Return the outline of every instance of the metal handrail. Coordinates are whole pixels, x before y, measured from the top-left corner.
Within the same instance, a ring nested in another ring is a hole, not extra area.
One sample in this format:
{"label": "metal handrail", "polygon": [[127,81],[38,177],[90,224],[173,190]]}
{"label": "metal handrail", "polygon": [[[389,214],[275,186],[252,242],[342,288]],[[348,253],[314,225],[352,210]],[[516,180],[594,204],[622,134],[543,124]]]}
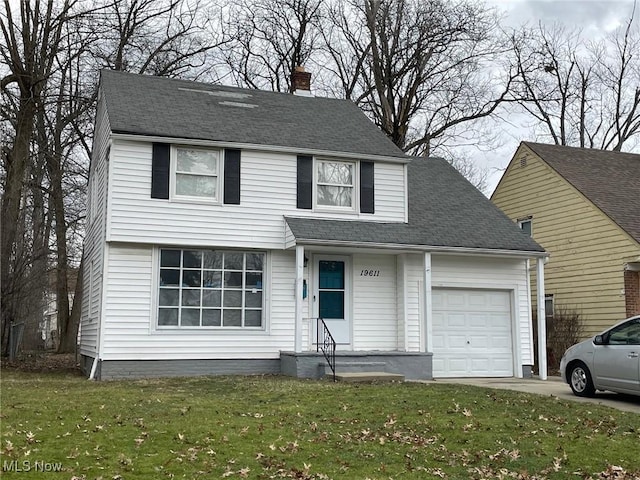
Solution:
{"label": "metal handrail", "polygon": [[333,381],[336,382],[336,343],[326,324],[322,318],[317,318],[317,351],[321,351],[328,363],[333,375]]}

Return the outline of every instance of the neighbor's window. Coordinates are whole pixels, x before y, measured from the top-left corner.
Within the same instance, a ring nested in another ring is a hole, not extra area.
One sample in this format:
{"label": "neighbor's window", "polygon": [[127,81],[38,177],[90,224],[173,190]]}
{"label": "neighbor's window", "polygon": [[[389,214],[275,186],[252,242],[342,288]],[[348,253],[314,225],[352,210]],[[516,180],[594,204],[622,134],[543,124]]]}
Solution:
{"label": "neighbor's window", "polygon": [[545,316],[546,318],[550,318],[554,316],[554,295],[552,294],[545,294]]}
{"label": "neighbor's window", "polygon": [[219,150],[199,149],[183,147],[177,147],[174,149],[175,155],[175,187],[174,191],[176,197],[195,197],[201,199],[218,200],[219,182]]}
{"label": "neighbor's window", "polygon": [[532,237],[532,220],[529,216],[528,218],[518,220],[517,222],[519,227],[527,234]]}
{"label": "neighbor's window", "polygon": [[158,304],[158,327],[189,328],[198,327],[263,328],[263,284],[265,253],[206,250],[160,249],[160,266]]}
{"label": "neighbor's window", "polygon": [[355,173],[355,164],[353,163],[318,160],[316,163],[316,202],[318,206],[354,208],[355,203],[354,199],[355,183],[354,185]]}

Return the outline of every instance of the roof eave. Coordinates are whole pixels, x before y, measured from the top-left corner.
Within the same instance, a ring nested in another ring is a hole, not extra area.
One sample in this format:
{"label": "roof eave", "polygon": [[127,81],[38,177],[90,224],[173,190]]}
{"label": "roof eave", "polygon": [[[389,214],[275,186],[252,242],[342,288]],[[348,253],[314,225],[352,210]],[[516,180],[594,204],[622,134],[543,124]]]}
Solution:
{"label": "roof eave", "polygon": [[355,159],[368,159],[393,163],[406,164],[410,162],[411,157],[380,155],[373,155],[364,153],[344,152],[325,150],[291,147],[285,146],[230,142],[186,138],[180,137],[169,137],[141,134],[123,133],[112,130],[111,137],[118,140],[139,141],[165,143],[186,144],[191,145],[224,148],[234,148],[252,150],[259,150],[273,152],[298,154]]}
{"label": "roof eave", "polygon": [[517,250],[463,247],[408,244],[387,243],[332,240],[312,239],[298,238],[296,236],[295,245],[312,246],[333,246],[359,248],[372,248],[399,251],[428,252],[434,253],[466,255],[498,256],[502,257],[506,256],[522,258],[544,258],[549,257],[549,253],[545,251]]}

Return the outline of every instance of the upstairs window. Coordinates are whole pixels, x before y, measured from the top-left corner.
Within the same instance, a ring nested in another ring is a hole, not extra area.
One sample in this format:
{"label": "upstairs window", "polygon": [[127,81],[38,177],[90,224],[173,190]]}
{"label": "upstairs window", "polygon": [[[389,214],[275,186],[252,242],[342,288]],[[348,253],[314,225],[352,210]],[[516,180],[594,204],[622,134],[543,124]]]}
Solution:
{"label": "upstairs window", "polygon": [[184,147],[175,147],[174,151],[175,153],[174,192],[176,197],[181,198],[193,198],[201,200],[206,199],[215,202],[219,201],[219,150],[199,149]]}
{"label": "upstairs window", "polygon": [[351,209],[355,209],[355,163],[340,162],[323,160],[316,161],[316,206],[323,207]]}

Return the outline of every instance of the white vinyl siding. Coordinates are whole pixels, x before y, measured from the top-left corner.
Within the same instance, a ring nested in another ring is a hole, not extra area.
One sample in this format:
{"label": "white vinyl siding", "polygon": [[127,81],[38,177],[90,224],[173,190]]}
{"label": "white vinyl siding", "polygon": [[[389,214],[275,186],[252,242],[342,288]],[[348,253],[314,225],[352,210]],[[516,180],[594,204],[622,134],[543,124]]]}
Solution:
{"label": "white vinyl siding", "polygon": [[406,294],[408,302],[406,314],[407,322],[407,340],[406,351],[421,352],[421,333],[425,327],[424,322],[423,302],[424,292],[424,255],[420,254],[410,254],[406,256]]}
{"label": "white vinyl siding", "polygon": [[108,156],[110,155],[109,142],[109,136],[110,128],[104,104],[100,102],[97,112],[94,142],[94,150],[92,155],[90,169],[91,187],[88,192],[87,204],[89,208],[85,235],[84,252],[83,290],[82,307],[80,322],[80,354],[92,357],[96,357],[98,346],[99,324],[101,312],[103,268],[103,257],[105,246],[107,195]]}
{"label": "white vinyl siding", "polygon": [[296,240],[291,229],[287,223],[285,222],[284,226],[285,232],[284,239],[284,248],[287,249],[292,249],[296,244]]}
{"label": "white vinyl siding", "polygon": [[396,286],[396,255],[354,255],[353,260],[353,337],[352,341],[354,350],[398,350],[398,326]]}
{"label": "white vinyl siding", "polygon": [[245,331],[197,330],[186,331],[156,330],[155,325],[155,273],[157,256],[151,246],[112,245],[109,252],[108,263],[109,275],[107,289],[106,309],[104,313],[103,343],[102,360],[132,359],[216,359],[279,358],[279,350],[293,350],[294,330],[294,299],[292,285],[294,258],[290,252],[273,252],[267,255],[267,271],[272,272],[272,279],[265,284],[266,331]]}
{"label": "white vinyl siding", "polygon": [[490,258],[438,255],[432,255],[432,285],[434,289],[443,287],[467,289],[477,289],[510,291],[514,300],[512,332],[514,336],[516,348],[514,354],[518,365],[533,365],[533,345],[527,289],[527,271],[525,267],[525,260],[502,258]]}
{"label": "white vinyl siding", "polygon": [[[284,248],[284,215],[304,216],[351,220],[361,218],[357,213],[327,212],[313,212],[296,209],[296,183],[297,163],[295,155],[243,150],[241,164],[241,182],[242,196],[240,205],[219,205],[175,202],[150,198],[151,184],[151,158],[152,148],[150,143],[114,140],[112,146],[111,179],[111,214],[108,240],[152,244],[192,246],[213,245],[232,248]],[[362,219],[377,221],[404,221],[405,215],[404,165],[379,162],[375,164],[376,214],[363,214]]]}

